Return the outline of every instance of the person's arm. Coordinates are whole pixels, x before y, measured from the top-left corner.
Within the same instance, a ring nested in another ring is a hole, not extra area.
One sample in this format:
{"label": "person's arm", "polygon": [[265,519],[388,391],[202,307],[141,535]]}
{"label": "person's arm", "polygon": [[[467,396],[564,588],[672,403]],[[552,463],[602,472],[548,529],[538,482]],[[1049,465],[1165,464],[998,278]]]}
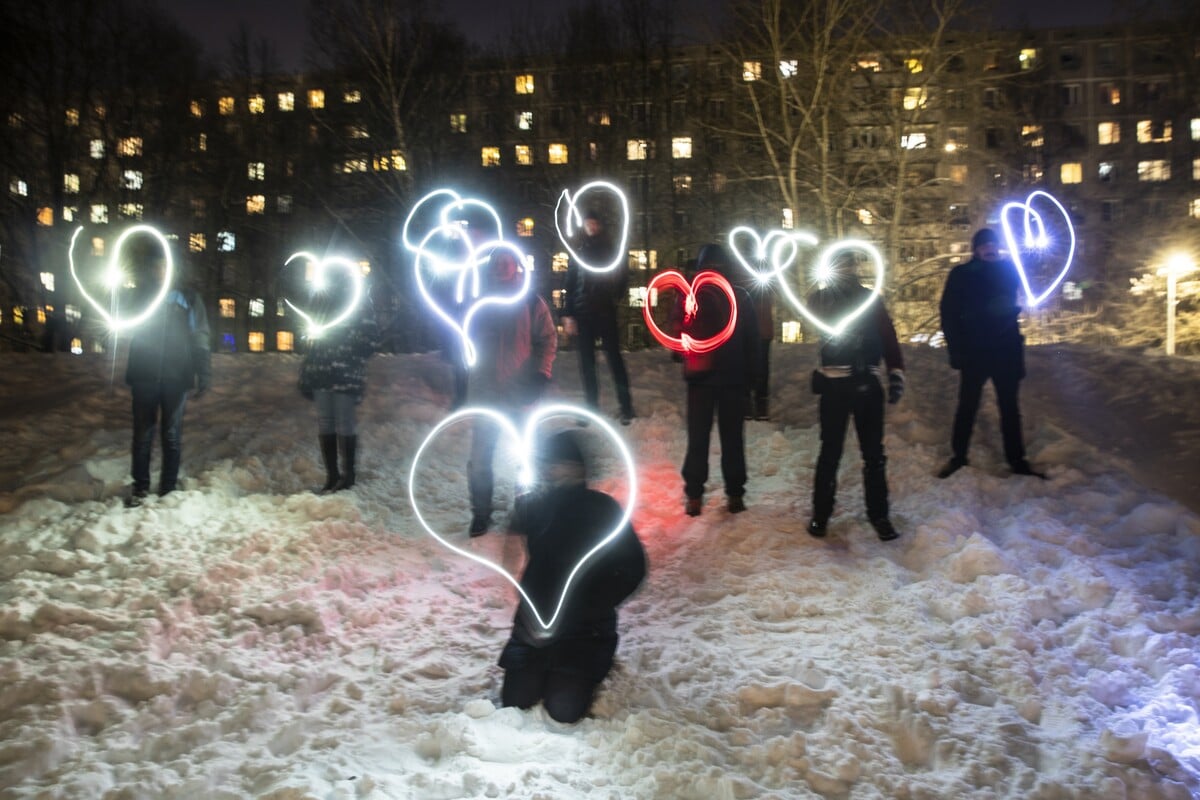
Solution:
{"label": "person's arm", "polygon": [[892,404],[899,402],[905,390],[906,380],[902,353],[894,325],[880,298],[876,315],[879,335],[882,345],[884,361],[888,371],[888,402]]}
{"label": "person's arm", "polygon": [[953,269],[946,280],[939,306],[941,326],[951,367],[957,369],[961,367],[960,359],[962,302],[960,284],[960,279]]}
{"label": "person's arm", "polygon": [[208,390],[211,384],[211,334],[205,307],[199,297],[193,294],[189,303],[189,311],[190,345],[193,370],[196,376],[196,396],[198,397]]}
{"label": "person's arm", "polygon": [[552,316],[544,299],[538,296],[531,310],[530,330],[531,336],[531,360],[536,371],[543,375],[547,381],[551,378],[553,363],[556,355],[557,345],[557,332]]}

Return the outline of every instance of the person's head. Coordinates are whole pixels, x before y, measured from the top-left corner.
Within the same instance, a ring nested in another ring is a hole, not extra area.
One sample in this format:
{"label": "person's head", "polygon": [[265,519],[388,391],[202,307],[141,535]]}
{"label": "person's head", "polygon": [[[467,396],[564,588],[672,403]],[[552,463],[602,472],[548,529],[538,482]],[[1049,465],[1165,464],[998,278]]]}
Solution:
{"label": "person's head", "polygon": [[973,235],[971,242],[973,256],[978,259],[989,262],[998,261],[1000,256],[999,238],[995,231],[989,228],[982,228]]}
{"label": "person's head", "polygon": [[492,252],[488,265],[488,275],[490,280],[496,284],[503,285],[514,283],[518,278],[520,271],[520,266],[518,262],[516,253],[505,247],[497,247]]}
{"label": "person's head", "polygon": [[603,228],[603,222],[598,213],[594,210],[589,210],[584,217],[583,226],[587,236],[591,237],[599,234]]}
{"label": "person's head", "polygon": [[728,271],[731,260],[725,246],[718,243],[705,244],[700,250],[696,262],[696,271],[713,270],[725,275]]}
{"label": "person's head", "polygon": [[586,479],[586,463],[583,446],[576,431],[568,429],[554,432],[543,438],[538,447],[536,456],[538,473],[544,486],[560,486],[582,484]]}

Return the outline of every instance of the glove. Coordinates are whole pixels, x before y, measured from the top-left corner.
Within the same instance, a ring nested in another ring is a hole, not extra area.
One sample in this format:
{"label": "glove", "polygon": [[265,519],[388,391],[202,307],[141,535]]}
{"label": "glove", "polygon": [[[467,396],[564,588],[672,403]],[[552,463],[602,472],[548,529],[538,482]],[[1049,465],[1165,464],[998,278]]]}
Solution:
{"label": "glove", "polygon": [[905,389],[905,378],[903,370],[893,370],[889,373],[888,380],[888,404],[897,404],[902,397]]}
{"label": "glove", "polygon": [[211,385],[211,377],[208,375],[200,375],[197,380],[197,385],[192,398],[197,399],[203,396],[209,389]]}

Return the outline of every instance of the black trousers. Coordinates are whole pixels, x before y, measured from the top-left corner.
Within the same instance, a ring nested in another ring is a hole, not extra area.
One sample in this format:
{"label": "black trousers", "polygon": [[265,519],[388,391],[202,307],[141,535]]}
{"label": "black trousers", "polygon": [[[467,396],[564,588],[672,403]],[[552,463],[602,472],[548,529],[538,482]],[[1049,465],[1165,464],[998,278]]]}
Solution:
{"label": "black trousers", "polygon": [[960,372],[960,387],[952,434],[952,452],[954,457],[962,461],[966,460],[984,385],[990,379],[993,383],[998,407],[1005,459],[1013,467],[1024,463],[1025,457],[1018,399],[1018,392],[1021,375],[1020,363],[975,363],[963,367]]}
{"label": "black trousers", "polygon": [[824,522],[831,516],[836,498],[838,468],[843,451],[849,419],[853,417],[863,461],[863,476],[866,511],[871,520],[886,518],[889,512],[886,461],[883,442],[884,394],[879,382],[873,375],[828,379],[820,396],[819,409],[821,445],[815,472],[813,499],[813,517]]}
{"label": "black trousers", "polygon": [[[150,487],[150,465],[155,431],[158,427],[162,449],[159,494],[175,490],[181,461],[182,420],[186,403],[187,388],[136,384],[132,388],[132,411],[133,425],[131,470],[134,490],[146,492]],[[158,421],[161,411],[161,427]]]}
{"label": "black trousers", "polygon": [[632,417],[633,411],[628,375],[621,352],[616,309],[608,313],[582,315],[576,318],[578,329],[578,343],[580,370],[586,403],[594,409],[599,409],[599,390],[596,369],[596,338],[600,339],[612,376],[621,413]]}
{"label": "black trousers", "polygon": [[557,721],[567,723],[576,722],[586,714],[592,703],[597,684],[586,675],[555,670],[543,664],[532,664],[519,668],[512,668],[505,671],[501,694],[503,707],[532,708],[540,701],[550,716]]}
{"label": "black trousers", "polygon": [[721,454],[721,470],[727,496],[743,496],[747,475],[744,448],[744,420],[747,407],[747,388],[743,385],[714,386],[699,384],[688,384],[687,397],[687,449],[681,473],[685,483],[685,495],[690,498],[702,498],[709,473],[708,456],[714,415],[716,416]]}

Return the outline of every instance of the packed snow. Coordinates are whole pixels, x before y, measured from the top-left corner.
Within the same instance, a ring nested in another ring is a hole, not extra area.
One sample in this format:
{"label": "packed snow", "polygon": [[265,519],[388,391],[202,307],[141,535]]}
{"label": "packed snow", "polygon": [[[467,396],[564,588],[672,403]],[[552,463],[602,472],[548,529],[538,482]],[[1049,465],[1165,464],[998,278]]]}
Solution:
{"label": "packed snow", "polygon": [[[899,541],[881,544],[863,518],[860,464],[851,431],[840,477],[839,505],[825,541],[804,533],[818,439],[815,398],[807,392],[814,347],[775,344],[771,422],[747,422],[748,512],[725,512],[715,443],[705,512],[694,520],[682,514],[683,387],[678,368],[661,349],[629,354],[638,419],[621,431],[634,451],[641,485],[633,520],[651,558],[647,584],[622,608],[619,658],[588,719],[570,727],[553,722],[540,710],[500,709],[498,655],[510,628],[516,593],[499,575],[440,546],[417,522],[407,492],[411,459],[426,435],[447,414],[450,374],[436,353],[374,357],[361,413],[359,485],[347,492],[322,497],[314,408],[296,392],[297,355],[215,355],[213,390],[186,409],[182,490],[129,511],[122,506],[129,466],[130,410],[120,357],[6,354],[0,357],[0,575],[0,798],[268,798],[278,800],[372,798],[1023,798],[1186,798],[1200,796],[1200,402],[1200,361],[1064,345],[1030,348],[1021,404],[1030,459],[1049,481],[1006,474],[993,398],[986,392],[968,467],[943,482],[932,475],[946,456],[957,382],[941,350],[907,346],[908,395],[888,412],[889,481]],[[446,535],[517,572],[521,540],[496,533],[467,541],[466,436],[451,434],[423,454],[421,510]],[[552,390],[557,400],[580,401],[575,353],[562,351]],[[620,497],[628,484],[600,443],[596,484]],[[604,413],[617,409],[601,362]]]}

